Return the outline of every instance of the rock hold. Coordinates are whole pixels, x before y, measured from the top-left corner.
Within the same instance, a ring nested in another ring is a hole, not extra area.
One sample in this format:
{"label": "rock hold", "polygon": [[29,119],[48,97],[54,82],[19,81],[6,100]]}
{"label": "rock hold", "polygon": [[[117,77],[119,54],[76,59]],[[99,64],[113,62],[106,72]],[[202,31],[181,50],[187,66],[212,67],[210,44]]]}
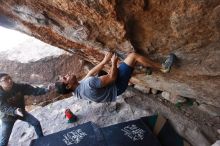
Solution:
{"label": "rock hold", "polygon": [[174,104],[181,103],[183,103],[187,101],[186,98],[182,97],[178,95],[173,94],[165,91],[163,91],[161,95],[162,97]]}
{"label": "rock hold", "polygon": [[159,92],[157,91],[159,90],[151,88],[151,92],[155,95]]}
{"label": "rock hold", "polygon": [[203,112],[204,111],[213,116],[220,116],[220,108],[212,106],[212,105],[205,104],[201,104],[200,106],[199,104],[199,110],[200,108]]}
{"label": "rock hold", "polygon": [[144,93],[149,94],[151,89],[152,88],[147,87],[142,85],[143,86],[138,85],[134,85],[134,89],[135,88],[139,90]]}

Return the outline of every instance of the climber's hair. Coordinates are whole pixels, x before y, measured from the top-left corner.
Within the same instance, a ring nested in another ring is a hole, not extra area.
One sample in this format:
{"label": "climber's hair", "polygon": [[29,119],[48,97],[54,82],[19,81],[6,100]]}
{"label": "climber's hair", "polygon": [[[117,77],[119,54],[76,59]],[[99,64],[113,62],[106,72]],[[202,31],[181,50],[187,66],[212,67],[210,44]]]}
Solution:
{"label": "climber's hair", "polygon": [[56,82],[55,85],[56,92],[60,94],[67,94],[72,92],[72,90],[67,88],[67,85],[62,82]]}

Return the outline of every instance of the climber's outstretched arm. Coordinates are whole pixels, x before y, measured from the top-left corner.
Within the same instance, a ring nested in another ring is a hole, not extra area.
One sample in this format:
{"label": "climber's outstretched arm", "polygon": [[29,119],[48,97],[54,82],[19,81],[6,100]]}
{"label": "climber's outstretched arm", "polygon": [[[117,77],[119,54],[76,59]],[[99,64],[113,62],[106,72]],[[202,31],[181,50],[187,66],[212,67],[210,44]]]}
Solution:
{"label": "climber's outstretched arm", "polygon": [[90,76],[94,76],[98,74],[104,67],[104,65],[108,63],[110,60],[113,54],[109,52],[107,53],[106,53],[104,58],[100,63],[90,70],[86,76],[85,75],[84,79]]}
{"label": "climber's outstretched arm", "polygon": [[117,78],[118,68],[117,69],[118,56],[117,58],[116,54],[114,54],[111,60],[112,62],[112,66],[108,74],[106,75],[100,76],[99,78],[101,81],[101,87],[105,87],[113,83]]}

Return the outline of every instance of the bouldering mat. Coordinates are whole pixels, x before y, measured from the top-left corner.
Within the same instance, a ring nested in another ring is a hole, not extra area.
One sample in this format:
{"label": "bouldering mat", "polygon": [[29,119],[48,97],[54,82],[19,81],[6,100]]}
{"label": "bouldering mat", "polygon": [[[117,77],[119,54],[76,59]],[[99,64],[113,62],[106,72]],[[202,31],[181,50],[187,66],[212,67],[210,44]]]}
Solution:
{"label": "bouldering mat", "polygon": [[139,119],[121,123],[102,128],[100,128],[94,124],[90,122],[68,129],[55,133],[46,136],[32,141],[31,146],[190,146],[190,144],[184,140],[181,136],[176,133],[174,129],[167,119],[160,115],[155,115],[153,116],[143,117]]}
{"label": "bouldering mat", "polygon": [[141,119],[137,119],[139,120],[135,120],[118,124],[106,127],[101,129],[102,132],[104,136],[107,146],[160,146],[160,143],[152,133],[149,128],[145,125]]}
{"label": "bouldering mat", "polygon": [[38,139],[36,139],[31,142],[31,146],[104,146],[103,141],[102,135],[99,134],[99,130],[97,127],[97,126],[90,122],[84,124],[68,129],[55,133],[48,135]]}

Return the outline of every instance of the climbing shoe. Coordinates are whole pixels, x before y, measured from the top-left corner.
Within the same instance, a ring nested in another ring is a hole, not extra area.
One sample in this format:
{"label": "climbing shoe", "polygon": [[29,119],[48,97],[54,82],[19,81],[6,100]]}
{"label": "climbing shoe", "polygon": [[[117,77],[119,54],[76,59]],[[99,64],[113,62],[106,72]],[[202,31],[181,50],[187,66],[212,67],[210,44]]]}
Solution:
{"label": "climbing shoe", "polygon": [[171,67],[173,64],[176,57],[175,54],[172,53],[170,54],[169,55],[165,61],[166,62],[162,63],[162,68],[160,70],[164,73],[168,73],[170,71]]}

